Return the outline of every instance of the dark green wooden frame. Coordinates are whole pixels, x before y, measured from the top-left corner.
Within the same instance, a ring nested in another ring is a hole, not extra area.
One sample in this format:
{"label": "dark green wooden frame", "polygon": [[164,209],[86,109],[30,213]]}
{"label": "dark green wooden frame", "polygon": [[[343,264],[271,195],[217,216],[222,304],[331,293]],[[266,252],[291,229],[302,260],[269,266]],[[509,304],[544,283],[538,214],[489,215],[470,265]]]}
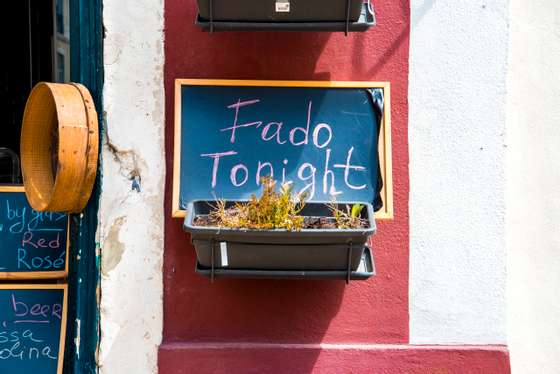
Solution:
{"label": "dark green wooden frame", "polygon": [[[100,256],[96,241],[97,219],[100,191],[100,168],[90,201],[82,214],[71,216],[71,250],[69,258],[69,301],[64,374],[82,374],[97,373],[97,356],[99,337]],[[102,100],[103,76],[103,49],[102,0],[70,0],[71,62],[71,80],[85,85],[92,94],[99,117],[100,131],[100,143],[103,131]]]}

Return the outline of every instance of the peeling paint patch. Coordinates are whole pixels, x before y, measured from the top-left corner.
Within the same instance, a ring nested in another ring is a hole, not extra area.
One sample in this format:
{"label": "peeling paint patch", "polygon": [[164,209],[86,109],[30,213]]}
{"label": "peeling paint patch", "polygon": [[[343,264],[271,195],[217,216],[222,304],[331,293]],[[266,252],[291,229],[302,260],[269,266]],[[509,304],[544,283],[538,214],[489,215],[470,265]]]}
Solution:
{"label": "peeling paint patch", "polygon": [[76,355],[79,359],[80,353],[80,339],[81,333],[80,335],[81,327],[81,321],[78,317],[78,319],[76,319],[76,337],[74,340],[74,341],[76,348]]}
{"label": "peeling paint patch", "polygon": [[110,353],[114,343],[119,335],[121,328],[117,323],[105,321],[105,325],[102,334],[102,338],[100,348],[100,362],[103,362]]}
{"label": "peeling paint patch", "polygon": [[[105,131],[106,136],[105,137],[106,141],[105,145],[108,150],[114,158],[114,160],[118,163],[121,175],[128,179],[133,180],[136,178],[140,178],[140,170],[137,153],[131,149],[121,149],[111,142],[108,131],[107,125]],[[106,119],[104,122],[107,123]]]}
{"label": "peeling paint patch", "polygon": [[132,185],[131,189],[139,193],[141,192],[141,179],[140,175],[133,175],[132,177],[131,175]]}
{"label": "peeling paint patch", "polygon": [[102,259],[102,271],[103,275],[105,275],[115,268],[120,262],[125,248],[124,244],[119,240],[119,234],[122,227],[125,222],[126,218],[124,217],[120,217],[116,219],[111,227],[106,239],[104,243],[104,249]]}

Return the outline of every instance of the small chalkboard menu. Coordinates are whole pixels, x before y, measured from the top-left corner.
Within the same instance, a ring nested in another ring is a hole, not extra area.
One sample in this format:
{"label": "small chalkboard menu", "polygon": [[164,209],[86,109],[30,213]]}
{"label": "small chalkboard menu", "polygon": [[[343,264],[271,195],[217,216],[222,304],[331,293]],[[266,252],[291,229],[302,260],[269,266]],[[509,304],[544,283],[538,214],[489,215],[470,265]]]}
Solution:
{"label": "small chalkboard menu", "polygon": [[390,127],[390,96],[388,83],[361,82],[265,81],[176,79],[175,85],[175,116],[173,217],[185,217],[185,208],[189,201],[222,199],[229,200],[245,200],[260,190],[261,177],[270,176],[282,183],[292,183],[295,192],[306,192],[308,201],[371,202],[377,211],[376,218],[392,218],[392,193]]}
{"label": "small chalkboard menu", "polygon": [[0,373],[39,374],[61,374],[63,362],[67,306],[67,285],[0,285]]}
{"label": "small chalkboard menu", "polygon": [[49,212],[38,212],[32,209],[28,203],[24,192],[23,187],[0,187],[0,279],[34,279],[63,278],[67,276],[69,219],[66,214]]}

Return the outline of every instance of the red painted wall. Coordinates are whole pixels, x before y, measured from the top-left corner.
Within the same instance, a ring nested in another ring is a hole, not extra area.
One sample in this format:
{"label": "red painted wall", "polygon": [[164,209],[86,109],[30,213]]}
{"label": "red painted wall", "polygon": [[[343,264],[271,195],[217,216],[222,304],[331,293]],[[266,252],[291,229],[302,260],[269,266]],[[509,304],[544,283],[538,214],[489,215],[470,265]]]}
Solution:
{"label": "red painted wall", "polygon": [[[166,147],[167,171],[164,282],[164,340],[162,352],[177,342],[195,342],[364,343],[408,343],[408,190],[407,107],[409,16],[409,0],[375,0],[378,26],[365,33],[356,33],[346,37],[340,33],[204,33],[194,26],[197,3],[193,0],[166,0],[165,5],[165,31]],[[218,280],[213,284],[194,273],[195,254],[187,234],[182,231],[182,220],[171,218],[172,155],[173,147],[173,82],[175,78],[275,79],[388,81],[392,84],[392,123],[395,220],[380,223],[374,241],[377,276],[365,282],[354,282],[347,286],[342,281]]]}
{"label": "red painted wall", "polygon": [[201,373],[224,374],[236,373],[251,374],[284,374],[288,373],[345,374],[503,374],[510,373],[509,355],[506,348],[497,346],[483,347],[425,347],[411,346],[403,347],[395,346],[367,347],[351,346],[340,349],[331,347],[327,348],[318,346],[268,346],[264,345],[220,346],[205,345],[189,346],[177,343],[167,345],[160,350],[160,374],[182,374]]}

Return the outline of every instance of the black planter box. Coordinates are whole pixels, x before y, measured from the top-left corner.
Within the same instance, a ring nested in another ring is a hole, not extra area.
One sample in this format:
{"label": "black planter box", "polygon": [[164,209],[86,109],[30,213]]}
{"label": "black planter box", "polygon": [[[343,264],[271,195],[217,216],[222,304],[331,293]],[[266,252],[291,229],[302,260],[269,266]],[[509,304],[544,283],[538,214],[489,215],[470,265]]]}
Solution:
{"label": "black planter box", "polygon": [[371,248],[366,247],[363,252],[358,268],[354,270],[264,270],[217,268],[205,267],[196,262],[195,272],[201,275],[212,279],[217,278],[239,278],[262,279],[302,279],[325,280],[345,280],[348,282],[352,280],[365,280],[375,275],[376,270],[373,258],[373,252]]}
{"label": "black planter box", "polygon": [[[184,225],[184,230],[190,233],[196,251],[199,264],[204,267],[213,267],[237,269],[288,270],[357,270],[368,239],[376,231],[372,205],[365,204],[366,208],[362,210],[362,218],[368,221],[368,228],[360,229],[303,229],[299,231],[275,230],[253,230],[198,226],[193,225],[196,216],[209,214],[213,201],[193,201],[187,207],[188,212]],[[307,203],[301,214],[305,216],[320,217],[328,217],[332,215],[328,207],[323,203]]]}
{"label": "black planter box", "polygon": [[284,21],[280,22],[250,21],[218,21],[214,20],[211,22],[198,16],[195,23],[204,31],[210,32],[217,31],[304,31],[311,32],[323,31],[334,32],[341,31],[346,33],[351,32],[365,32],[376,24],[375,16],[373,9],[364,4],[362,9],[362,13],[357,21],[324,21],[292,22]]}
{"label": "black planter box", "polygon": [[[279,10],[286,10],[282,5],[283,1],[273,0],[198,0],[199,15],[203,20],[227,21],[268,22],[312,22],[343,21],[347,21],[347,0],[296,0],[284,1],[284,3],[289,3],[289,11],[277,11],[277,3],[280,7]],[[351,0],[350,3],[348,18],[349,21],[357,21],[361,13],[363,0]]]}

